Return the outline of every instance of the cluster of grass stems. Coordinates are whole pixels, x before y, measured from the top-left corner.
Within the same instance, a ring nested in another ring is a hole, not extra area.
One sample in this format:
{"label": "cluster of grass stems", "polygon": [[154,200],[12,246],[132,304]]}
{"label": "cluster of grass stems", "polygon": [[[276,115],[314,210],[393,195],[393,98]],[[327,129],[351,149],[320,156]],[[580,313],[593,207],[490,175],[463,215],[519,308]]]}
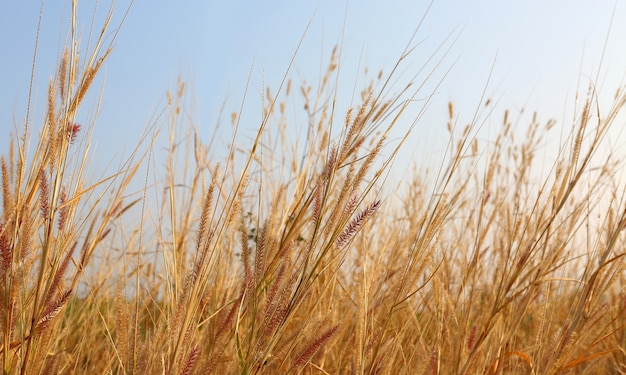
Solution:
{"label": "cluster of grass stems", "polygon": [[[0,358],[3,374],[112,373],[118,374],[285,373],[338,374],[613,374],[626,372],[626,296],[623,290],[626,207],[618,171],[623,162],[602,152],[609,131],[626,100],[626,93],[616,93],[614,106],[605,115],[597,110],[595,92],[590,90],[551,164],[534,157],[555,128],[556,121],[521,123],[506,111],[498,135],[483,145],[475,136],[479,120],[459,130],[453,105],[449,104],[449,148],[434,174],[421,169],[394,182],[388,173],[403,142],[389,143],[389,131],[420,119],[401,116],[421,89],[414,81],[394,93],[389,88],[393,74],[371,81],[345,115],[334,113],[341,50],[333,54],[326,73],[315,87],[305,86],[293,91],[289,80],[281,84],[277,95],[267,91],[258,132],[246,148],[236,138],[241,114],[233,115],[233,142],[222,161],[215,161],[211,147],[200,140],[185,114],[183,83],[168,98],[169,150],[162,171],[151,148],[136,152],[115,172],[94,182],[88,181],[89,127],[76,125],[77,113],[89,88],[111,50],[99,38],[81,63],[73,27],[70,42],[48,87],[47,110],[33,148],[30,144],[33,120],[26,119],[22,135],[11,140],[8,154],[1,157],[0,274]],[[306,118],[306,137],[283,136],[290,126],[287,103],[298,103]],[[136,179],[145,181],[139,194],[127,191]],[[521,140],[515,130],[522,126],[526,131]]]}

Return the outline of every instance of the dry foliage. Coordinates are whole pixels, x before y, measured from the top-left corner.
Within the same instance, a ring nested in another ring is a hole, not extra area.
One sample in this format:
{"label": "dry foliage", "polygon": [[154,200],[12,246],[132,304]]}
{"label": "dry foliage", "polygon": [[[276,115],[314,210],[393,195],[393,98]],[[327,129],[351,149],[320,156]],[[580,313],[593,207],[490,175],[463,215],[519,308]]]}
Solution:
{"label": "dry foliage", "polygon": [[[542,125],[534,116],[520,141],[511,115],[506,111],[498,137],[483,146],[475,136],[478,124],[471,124],[458,133],[453,104],[449,108],[450,147],[434,177],[418,168],[400,190],[386,175],[409,132],[393,147],[388,140],[391,129],[420,119],[401,117],[422,86],[411,82],[395,94],[390,91],[393,74],[373,80],[339,124],[334,102],[341,60],[336,50],[317,88],[305,85],[295,95],[286,79],[274,96],[268,89],[259,130],[248,147],[236,142],[241,114],[233,114],[233,144],[221,162],[214,161],[212,146],[203,143],[186,120],[183,83],[168,96],[170,145],[165,171],[148,171],[156,177],[133,199],[126,191],[140,167],[151,167],[149,155],[136,152],[118,172],[92,184],[86,180],[88,141],[74,119],[89,87],[111,50],[98,41],[81,67],[78,63],[78,42],[73,38],[48,89],[48,110],[35,147],[28,147],[32,127],[27,118],[22,136],[11,141],[9,154],[0,158],[2,201],[0,220],[0,349],[4,374],[76,373],[165,374],[253,373],[386,374],[613,374],[626,372],[625,295],[623,291],[626,214],[623,183],[614,177],[623,161],[598,153],[626,100],[626,94],[619,92],[609,113],[598,113],[592,88],[546,175],[537,172],[547,162],[534,157],[556,125],[552,120]],[[307,120],[305,140],[286,136],[288,100],[303,104]],[[124,217],[141,206],[139,224]]]}

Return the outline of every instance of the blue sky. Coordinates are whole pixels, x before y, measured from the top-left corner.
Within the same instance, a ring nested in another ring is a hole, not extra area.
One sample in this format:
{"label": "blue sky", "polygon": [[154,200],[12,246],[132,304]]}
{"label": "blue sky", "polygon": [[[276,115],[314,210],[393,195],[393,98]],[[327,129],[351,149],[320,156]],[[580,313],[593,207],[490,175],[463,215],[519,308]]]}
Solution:
{"label": "blue sky", "polygon": [[[393,0],[384,2],[370,0],[354,1],[346,2],[330,0],[310,1],[269,0],[265,1],[189,1],[136,0],[114,44],[113,53],[105,66],[102,103],[93,139],[102,158],[109,160],[119,153],[131,151],[143,130],[163,108],[167,89],[173,87],[179,75],[188,83],[194,96],[196,125],[203,137],[210,135],[224,101],[226,114],[239,110],[246,82],[251,81],[244,112],[251,115],[250,129],[254,129],[260,116],[259,99],[264,86],[277,88],[309,20],[311,24],[291,72],[292,78],[314,82],[319,78],[320,66],[326,63],[333,45],[340,44],[345,21],[341,94],[349,101],[355,81],[362,83],[362,67],[389,72],[428,6],[426,1]],[[434,2],[417,39],[422,41],[411,58],[406,77],[452,32],[459,36],[436,79],[456,60],[450,72],[436,92],[432,104],[414,134],[417,144],[441,150],[444,146],[448,101],[453,101],[461,123],[466,123],[472,118],[493,67],[486,94],[498,102],[498,111],[505,108],[537,110],[541,119],[561,118],[572,109],[576,88],[585,89],[591,80],[610,97],[624,81],[626,70],[626,53],[622,45],[626,37],[626,4],[609,1],[557,1],[439,0]],[[35,36],[41,2],[26,0],[0,2],[0,146],[0,151],[6,150],[8,134],[24,120]],[[71,5],[69,1],[45,1],[35,76],[33,125],[41,124],[45,102],[45,87],[54,70],[65,40]],[[79,1],[79,28],[87,33],[95,1]],[[128,1],[118,1],[113,26],[118,24],[128,5]],[[88,122],[95,98],[80,114]],[[108,3],[100,1],[98,21],[106,14]],[[614,23],[607,41],[608,25],[615,8]],[[605,39],[608,48],[600,66]],[[493,122],[500,123],[499,113]]]}

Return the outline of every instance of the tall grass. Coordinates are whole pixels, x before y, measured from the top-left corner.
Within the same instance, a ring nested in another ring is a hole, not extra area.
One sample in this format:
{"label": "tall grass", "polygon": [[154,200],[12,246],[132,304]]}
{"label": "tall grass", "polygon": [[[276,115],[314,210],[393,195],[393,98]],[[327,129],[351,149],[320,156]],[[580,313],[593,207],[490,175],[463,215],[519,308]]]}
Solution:
{"label": "tall grass", "polygon": [[[625,373],[624,231],[626,220],[623,182],[617,178],[624,162],[605,150],[606,139],[626,101],[626,94],[619,91],[608,113],[598,111],[596,91],[590,89],[553,161],[537,159],[538,152],[558,128],[556,121],[521,123],[506,111],[498,135],[485,145],[476,138],[479,121],[459,130],[453,103],[449,104],[449,148],[434,174],[420,167],[401,181],[391,181],[389,171],[403,142],[388,141],[392,128],[405,128],[405,141],[416,119],[405,115],[412,98],[421,93],[421,82],[409,82],[396,92],[390,90],[395,74],[381,75],[363,89],[358,102],[343,115],[338,115],[336,80],[341,71],[340,49],[333,53],[326,73],[315,87],[284,81],[275,95],[268,88],[258,131],[249,144],[239,141],[241,113],[233,114],[233,142],[222,161],[216,161],[211,144],[202,143],[186,115],[184,83],[168,95],[169,148],[165,168],[159,169],[154,155],[137,152],[113,174],[95,182],[86,181],[89,145],[87,126],[76,125],[76,114],[95,76],[111,52],[98,39],[82,66],[78,61],[78,45],[74,36],[48,88],[47,114],[40,128],[27,121],[22,136],[12,139],[8,155],[1,157],[2,211],[0,222],[0,318],[2,367],[5,374],[97,373],[150,374],[241,373],[573,374]],[[298,103],[308,120],[305,137],[285,136],[290,125],[287,103]],[[137,176],[145,185],[139,195],[126,192]],[[34,128],[39,132],[34,148],[28,142]],[[515,131],[521,125],[527,130],[521,141]],[[136,175],[141,168],[147,169],[145,177]]]}

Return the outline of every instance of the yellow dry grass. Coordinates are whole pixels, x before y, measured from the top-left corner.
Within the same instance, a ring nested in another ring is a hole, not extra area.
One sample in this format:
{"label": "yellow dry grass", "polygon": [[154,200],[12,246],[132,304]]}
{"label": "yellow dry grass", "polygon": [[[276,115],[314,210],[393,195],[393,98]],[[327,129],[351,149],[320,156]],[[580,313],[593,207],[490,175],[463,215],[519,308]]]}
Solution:
{"label": "yellow dry grass", "polygon": [[[92,183],[86,177],[89,143],[74,119],[88,88],[112,50],[97,39],[83,66],[77,65],[78,45],[73,38],[48,89],[46,120],[40,127],[26,122],[23,135],[11,141],[9,154],[0,158],[2,201],[0,220],[0,351],[3,373],[172,374],[229,373],[252,374],[613,374],[626,372],[624,257],[626,214],[623,183],[614,176],[624,162],[599,153],[626,100],[626,94],[618,94],[609,113],[598,113],[592,88],[547,174],[538,180],[537,169],[547,163],[535,156],[555,124],[532,119],[522,140],[515,139],[511,113],[504,113],[500,134],[484,145],[474,138],[477,123],[458,131],[452,103],[449,107],[450,142],[446,157],[433,177],[418,168],[401,191],[387,174],[404,140],[390,147],[389,131],[417,119],[402,117],[419,90],[408,84],[396,94],[386,90],[395,74],[383,75],[362,90],[360,103],[347,111],[344,123],[332,125],[339,54],[336,50],[317,87],[302,86],[302,106],[310,123],[305,139],[280,136],[286,125],[285,104],[294,94],[286,74],[275,95],[268,90],[258,132],[249,145],[235,141],[222,161],[209,158],[210,151],[180,115],[186,101],[182,82],[168,98],[170,146],[165,169],[154,171],[153,153],[138,149],[119,171]],[[145,181],[140,194],[127,193],[133,178]],[[35,129],[39,133],[34,148],[27,142]],[[232,115],[236,135],[242,113]],[[133,211],[141,220],[124,220]],[[180,134],[181,122],[191,131]],[[147,167],[146,177],[136,174]]]}

